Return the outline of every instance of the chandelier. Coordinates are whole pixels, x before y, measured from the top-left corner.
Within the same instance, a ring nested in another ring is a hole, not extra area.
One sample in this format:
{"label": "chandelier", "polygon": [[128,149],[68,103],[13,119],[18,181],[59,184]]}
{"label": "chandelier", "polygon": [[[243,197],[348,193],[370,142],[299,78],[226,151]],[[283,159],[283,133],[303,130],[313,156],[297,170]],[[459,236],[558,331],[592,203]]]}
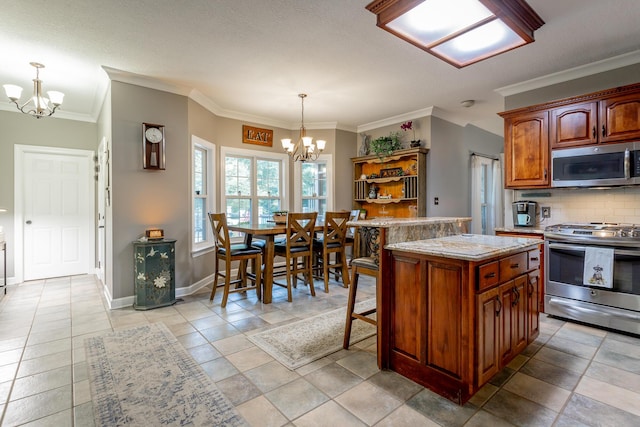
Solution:
{"label": "chandelier", "polygon": [[27,100],[24,104],[20,105],[17,101],[20,99],[23,88],[19,86],[5,83],[4,87],[7,97],[11,100],[22,113],[28,114],[38,119],[44,117],[51,116],[62,103],[64,96],[63,92],[53,91],[48,91],[49,98],[44,97],[42,93],[42,80],[39,79],[39,69],[44,68],[44,65],[36,62],[31,62],[30,65],[36,68],[36,78],[32,80],[34,83],[33,96]]}
{"label": "chandelier", "polygon": [[283,148],[288,155],[296,161],[315,161],[324,149],[327,141],[317,139],[314,145],[313,138],[306,135],[306,130],[304,126],[304,99],[308,96],[305,94],[298,94],[301,100],[302,112],[301,119],[300,135],[298,141],[294,144],[291,139],[287,138],[281,140]]}

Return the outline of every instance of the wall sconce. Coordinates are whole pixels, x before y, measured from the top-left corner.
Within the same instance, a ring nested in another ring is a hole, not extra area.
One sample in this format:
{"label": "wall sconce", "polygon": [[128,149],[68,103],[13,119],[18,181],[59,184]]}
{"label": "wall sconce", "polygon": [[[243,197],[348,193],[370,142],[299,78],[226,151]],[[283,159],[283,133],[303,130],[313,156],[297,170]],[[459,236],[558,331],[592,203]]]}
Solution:
{"label": "wall sconce", "polygon": [[464,67],[502,53],[525,45],[534,41],[533,33],[545,23],[524,0],[374,0],[365,8],[377,15],[377,26],[458,68]]}

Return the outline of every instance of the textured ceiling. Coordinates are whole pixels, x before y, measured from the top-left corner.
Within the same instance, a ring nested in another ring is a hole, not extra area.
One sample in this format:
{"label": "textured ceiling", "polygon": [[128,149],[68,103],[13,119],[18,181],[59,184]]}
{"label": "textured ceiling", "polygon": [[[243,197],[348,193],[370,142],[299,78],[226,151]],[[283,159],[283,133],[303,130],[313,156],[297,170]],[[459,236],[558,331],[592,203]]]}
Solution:
{"label": "textured ceiling", "polygon": [[[621,65],[640,62],[640,0],[531,0],[527,1],[547,24],[535,32],[535,43],[459,70],[374,26],[376,17],[365,9],[370,0],[140,0],[136,1],[114,0],[49,0],[45,2],[0,0],[3,21],[0,27],[0,83],[20,84],[29,94],[35,72],[28,62],[37,61],[47,65],[41,74],[45,90],[61,90],[67,96],[58,117],[95,121],[108,83],[106,68],[117,78],[188,95],[220,115],[291,128],[299,127],[300,111],[299,93],[306,92],[305,119],[307,127],[334,127],[357,131],[394,118],[397,122],[432,107],[437,114],[460,124],[469,123],[502,135],[502,120],[495,114],[504,109],[503,98],[496,89],[627,54]],[[459,103],[467,98],[477,100],[473,108],[464,108]],[[0,104],[1,109],[15,109],[3,99]]]}

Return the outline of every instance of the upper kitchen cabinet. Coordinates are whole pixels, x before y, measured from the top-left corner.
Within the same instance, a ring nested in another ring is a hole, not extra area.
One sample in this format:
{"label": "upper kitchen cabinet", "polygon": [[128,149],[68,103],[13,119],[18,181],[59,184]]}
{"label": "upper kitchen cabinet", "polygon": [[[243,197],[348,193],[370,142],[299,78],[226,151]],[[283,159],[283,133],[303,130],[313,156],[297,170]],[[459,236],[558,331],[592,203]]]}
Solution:
{"label": "upper kitchen cabinet", "polygon": [[549,112],[551,117],[550,121],[551,149],[587,145],[598,143],[598,125],[597,121],[598,113],[598,102],[590,102],[553,109]]}
{"label": "upper kitchen cabinet", "polygon": [[611,143],[627,141],[640,138],[640,93],[632,93],[626,95],[616,96],[592,102],[574,104],[550,110],[550,131],[551,149],[559,148],[590,145],[600,143]]}
{"label": "upper kitchen cabinet", "polygon": [[544,188],[550,186],[550,150],[607,143],[617,143],[640,140],[640,83],[615,88],[508,111],[498,114],[505,119],[505,187],[510,188]]}
{"label": "upper kitchen cabinet", "polygon": [[640,139],[640,93],[636,93],[608,98],[600,101],[600,142],[619,142]]}
{"label": "upper kitchen cabinet", "polygon": [[505,187],[510,188],[525,188],[548,187],[550,183],[549,178],[549,135],[548,126],[549,118],[547,110],[529,113],[519,114],[513,116],[503,115],[505,122]]}

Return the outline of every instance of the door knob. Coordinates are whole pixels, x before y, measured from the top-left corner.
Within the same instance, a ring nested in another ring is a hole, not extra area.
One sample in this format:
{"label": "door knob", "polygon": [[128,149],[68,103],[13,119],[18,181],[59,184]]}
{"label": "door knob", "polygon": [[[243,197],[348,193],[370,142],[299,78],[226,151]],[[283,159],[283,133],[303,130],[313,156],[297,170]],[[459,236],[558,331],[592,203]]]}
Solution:
{"label": "door knob", "polygon": [[33,223],[32,222],[31,220],[27,220],[26,223],[27,224],[29,225]]}

